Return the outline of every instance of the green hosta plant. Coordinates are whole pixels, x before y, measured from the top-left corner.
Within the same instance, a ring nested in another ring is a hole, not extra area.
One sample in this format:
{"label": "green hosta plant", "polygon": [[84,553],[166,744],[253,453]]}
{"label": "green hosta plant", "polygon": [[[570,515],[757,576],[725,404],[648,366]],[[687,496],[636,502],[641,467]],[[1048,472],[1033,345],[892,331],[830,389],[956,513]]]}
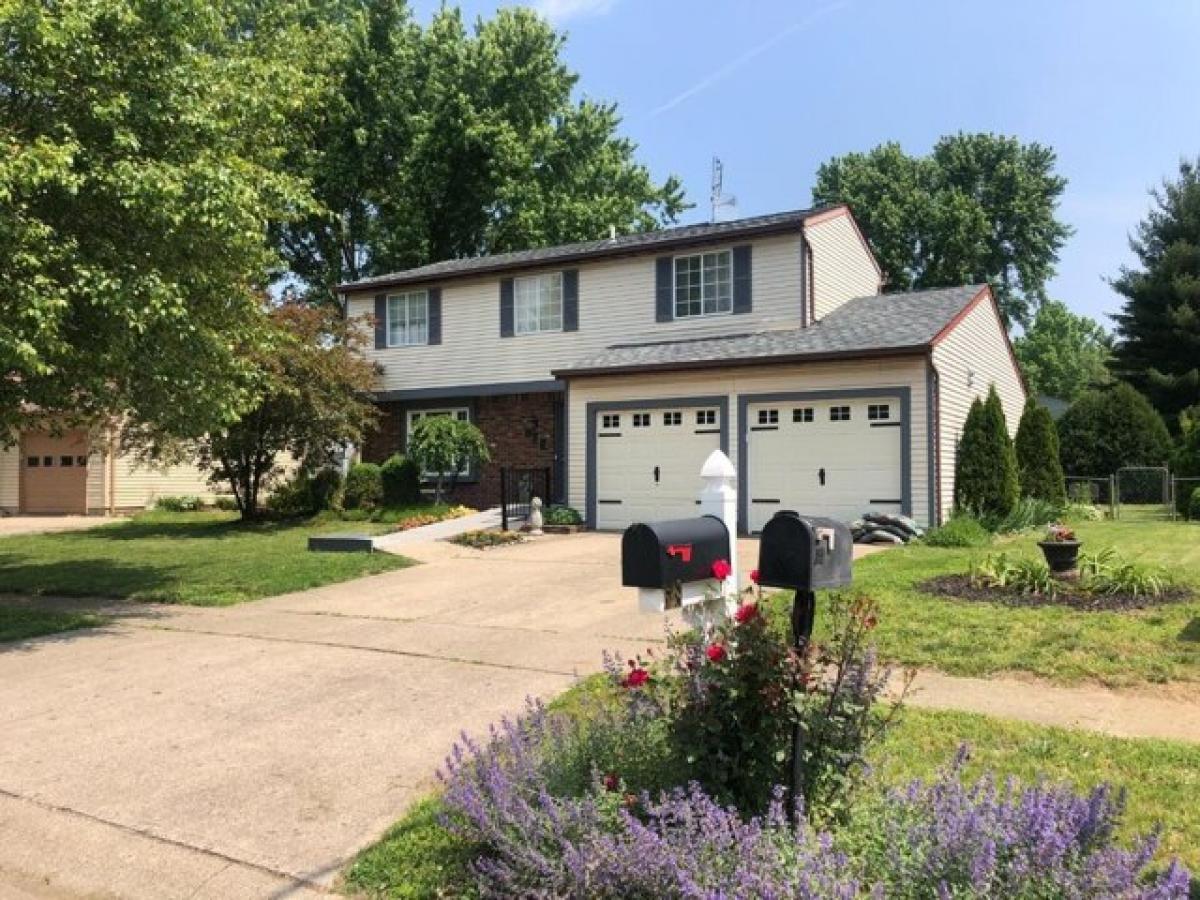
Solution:
{"label": "green hosta plant", "polygon": [[1089,578],[1086,584],[1089,589],[1097,593],[1112,595],[1126,595],[1136,597],[1160,597],[1170,588],[1170,580],[1166,573],[1155,568],[1131,562],[1122,562],[1111,567],[1107,571]]}
{"label": "green hosta plant", "polygon": [[969,575],[972,586],[1008,589],[1024,594],[1054,596],[1058,593],[1060,585],[1043,561],[1021,557],[1010,557],[1007,553],[991,554],[973,563]]}

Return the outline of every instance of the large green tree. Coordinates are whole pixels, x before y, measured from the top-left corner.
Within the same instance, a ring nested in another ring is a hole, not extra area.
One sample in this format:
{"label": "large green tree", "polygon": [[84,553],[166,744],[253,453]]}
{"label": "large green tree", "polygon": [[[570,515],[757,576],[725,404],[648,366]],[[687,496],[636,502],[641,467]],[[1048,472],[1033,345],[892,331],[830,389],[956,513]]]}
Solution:
{"label": "large green tree", "polygon": [[1015,339],[1014,347],[1018,360],[1033,393],[1050,396],[1072,402],[1086,390],[1106,383],[1111,379],[1106,364],[1111,352],[1111,339],[1100,325],[1088,317],[1074,314],[1063,302],[1047,301],[1038,310],[1032,322],[1022,335]]}
{"label": "large green tree", "polygon": [[1057,424],[1063,468],[1068,475],[1100,477],[1110,475],[1125,466],[1163,466],[1170,462],[1173,450],[1171,439],[1164,421],[1147,399],[1127,383],[1117,382],[1109,388],[1087,391],[1070,407]]}
{"label": "large green tree", "polygon": [[885,143],[866,153],[852,153],[829,160],[818,169],[813,194],[814,203],[849,203],[879,260],[891,289],[898,290],[989,282],[1008,321],[1026,323],[1045,297],[1045,287],[1071,228],[1057,218],[1057,206],[1067,180],[1055,172],[1056,157],[1052,149],[1037,143],[1022,144],[1017,138],[984,133],[961,133],[941,138],[927,157],[908,156],[898,143]]}
{"label": "large green tree", "polygon": [[253,363],[238,351],[263,330],[262,285],[279,258],[267,241],[266,221],[286,217],[307,203],[303,184],[280,167],[289,115],[314,101],[313,80],[302,65],[314,34],[295,17],[302,4],[265,4],[249,0],[82,0],[11,0],[0,6],[0,248],[0,437],[47,412],[77,419],[121,411],[193,435],[228,421],[251,402]]}
{"label": "large green tree", "polygon": [[337,283],[442,259],[605,237],[613,227],[620,233],[651,228],[672,221],[686,207],[674,176],[656,184],[645,167],[634,161],[635,145],[618,135],[620,120],[614,105],[571,97],[577,78],[562,61],[563,37],[527,8],[504,9],[468,28],[457,8],[444,7],[422,28],[402,0],[344,0],[339,16],[347,27],[320,63],[328,74],[328,94],[297,123],[299,135],[287,160],[291,170],[309,180],[324,210],[282,229],[278,238],[292,269],[319,297],[330,298]]}
{"label": "large green tree", "polygon": [[1181,162],[1178,178],[1152,192],[1154,205],[1131,239],[1131,246],[1140,263],[1140,268],[1125,267],[1111,284],[1126,299],[1121,312],[1115,315],[1118,339],[1111,365],[1113,372],[1143,393],[1173,428],[1181,411],[1200,402],[1200,160]]}

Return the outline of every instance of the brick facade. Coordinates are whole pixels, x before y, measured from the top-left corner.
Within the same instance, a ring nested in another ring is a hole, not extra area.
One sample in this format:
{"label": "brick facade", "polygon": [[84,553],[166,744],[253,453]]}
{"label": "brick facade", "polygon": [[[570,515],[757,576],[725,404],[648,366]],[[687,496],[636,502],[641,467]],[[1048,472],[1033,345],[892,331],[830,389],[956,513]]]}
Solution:
{"label": "brick facade", "polygon": [[558,438],[557,430],[564,396],[554,393],[537,393],[492,396],[421,403],[380,403],[381,415],[377,428],[364,443],[363,460],[380,463],[393,453],[402,452],[405,444],[407,411],[411,409],[468,407],[471,420],[484,433],[492,458],[473,479],[461,480],[451,493],[453,501],[481,509],[497,505],[500,501],[500,468],[550,468],[556,494],[561,491],[556,467]]}

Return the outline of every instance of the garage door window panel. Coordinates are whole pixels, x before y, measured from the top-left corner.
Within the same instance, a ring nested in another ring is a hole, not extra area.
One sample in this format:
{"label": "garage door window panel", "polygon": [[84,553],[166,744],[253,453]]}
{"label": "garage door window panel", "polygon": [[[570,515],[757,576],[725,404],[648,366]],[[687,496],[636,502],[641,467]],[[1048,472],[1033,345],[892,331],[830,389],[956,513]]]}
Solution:
{"label": "garage door window panel", "polygon": [[844,422],[851,421],[851,407],[847,406],[832,406],[830,409],[830,421],[835,422]]}

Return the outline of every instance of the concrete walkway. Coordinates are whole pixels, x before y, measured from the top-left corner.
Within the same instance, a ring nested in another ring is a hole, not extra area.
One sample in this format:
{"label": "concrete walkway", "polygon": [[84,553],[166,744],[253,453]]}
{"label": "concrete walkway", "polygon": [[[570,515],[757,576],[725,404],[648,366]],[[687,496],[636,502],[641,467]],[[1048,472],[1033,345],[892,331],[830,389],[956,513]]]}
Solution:
{"label": "concrete walkway", "polygon": [[405,549],[435,541],[445,540],[470,531],[496,529],[501,526],[501,513],[499,507],[406,530],[380,535],[373,539],[374,550],[404,555]]}
{"label": "concrete walkway", "polygon": [[[0,646],[0,896],[176,898],[304,897],[328,892],[342,868],[433,785],[432,773],[461,729],[477,732],[505,713],[519,710],[527,696],[551,696],[597,668],[604,649],[631,653],[658,646],[664,635],[663,617],[639,615],[632,593],[619,585],[619,539],[613,535],[579,534],[478,551],[442,542],[410,544],[403,551],[425,565],[240,606],[215,608],[115,604],[98,607],[115,618],[111,626]],[[910,702],[1128,734],[1200,740],[1200,705],[1162,697],[1000,680],[960,679],[923,672]],[[749,540],[740,546],[743,571],[753,567],[757,547]]]}

